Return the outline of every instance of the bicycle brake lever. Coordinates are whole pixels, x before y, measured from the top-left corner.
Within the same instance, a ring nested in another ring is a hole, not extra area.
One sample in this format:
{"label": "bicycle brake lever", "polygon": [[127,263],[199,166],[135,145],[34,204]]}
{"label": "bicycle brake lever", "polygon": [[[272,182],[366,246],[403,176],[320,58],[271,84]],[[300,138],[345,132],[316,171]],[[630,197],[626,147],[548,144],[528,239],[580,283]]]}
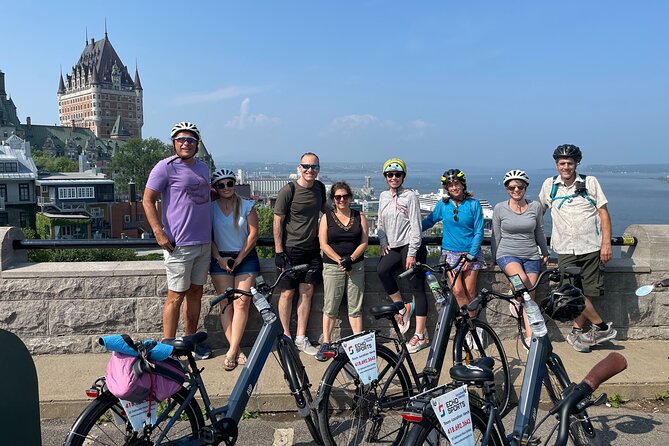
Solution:
{"label": "bicycle brake lever", "polygon": [[589,398],[580,402],[576,406],[576,410],[581,411],[589,407],[594,406],[598,406],[606,403],[607,399],[607,393],[603,393],[594,400]]}

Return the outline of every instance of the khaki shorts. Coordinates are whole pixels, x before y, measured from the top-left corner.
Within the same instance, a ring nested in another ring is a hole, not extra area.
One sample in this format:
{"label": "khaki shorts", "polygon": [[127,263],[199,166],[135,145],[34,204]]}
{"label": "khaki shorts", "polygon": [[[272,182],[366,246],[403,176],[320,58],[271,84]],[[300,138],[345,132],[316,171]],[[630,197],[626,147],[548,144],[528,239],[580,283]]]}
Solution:
{"label": "khaki shorts", "polygon": [[164,262],[166,270],[168,289],[175,292],[183,292],[188,290],[192,284],[197,285],[203,285],[207,282],[211,257],[211,244],[200,244],[202,245],[184,246],[175,247],[173,252],[164,251]]}
{"label": "khaki shorts", "polygon": [[581,274],[582,282],[582,286],[575,284],[578,287],[582,288],[583,294],[588,297],[598,297],[604,293],[604,266],[600,260],[600,251],[581,255],[567,254],[558,254],[558,264],[561,268],[569,266],[579,266],[582,270]]}
{"label": "khaki shorts", "polygon": [[351,275],[347,279],[347,274],[341,270],[337,264],[324,263],[323,268],[324,300],[323,313],[331,318],[336,318],[339,313],[339,309],[345,290],[347,295],[348,305],[348,315],[351,317],[361,317],[361,313],[365,282],[364,264],[364,260],[352,265]]}

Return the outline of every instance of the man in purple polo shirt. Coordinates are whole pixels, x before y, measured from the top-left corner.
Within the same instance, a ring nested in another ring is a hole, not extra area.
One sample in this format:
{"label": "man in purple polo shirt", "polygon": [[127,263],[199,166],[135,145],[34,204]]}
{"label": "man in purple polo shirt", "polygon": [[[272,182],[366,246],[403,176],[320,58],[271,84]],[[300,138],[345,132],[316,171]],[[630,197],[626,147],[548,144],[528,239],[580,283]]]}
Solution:
{"label": "man in purple polo shirt", "polygon": [[[186,301],[184,311],[184,328],[186,335],[194,334],[198,326],[204,285],[208,276],[211,253],[211,216],[209,174],[208,166],[202,161],[195,158],[201,138],[200,132],[195,125],[189,122],[179,122],[172,128],[171,137],[176,154],[157,163],[150,173],[143,196],[143,205],[146,216],[158,244],[163,248],[168,287],[168,293],[163,310],[163,338],[175,338],[182,301]],[[203,345],[197,345],[195,353],[196,359],[208,359],[211,355],[211,350]],[[162,198],[162,216],[159,216],[156,205],[159,198]]]}

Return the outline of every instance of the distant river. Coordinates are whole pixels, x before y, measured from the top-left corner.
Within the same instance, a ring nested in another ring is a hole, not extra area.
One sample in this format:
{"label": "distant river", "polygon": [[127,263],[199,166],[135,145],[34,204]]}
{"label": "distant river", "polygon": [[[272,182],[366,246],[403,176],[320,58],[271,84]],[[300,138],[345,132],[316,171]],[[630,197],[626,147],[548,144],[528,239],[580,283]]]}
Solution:
{"label": "distant river", "polygon": [[[663,174],[647,174],[595,173],[609,202],[608,206],[612,221],[612,232],[614,236],[622,235],[625,228],[633,224],[669,224],[669,182],[659,179]],[[468,188],[474,192],[475,198],[487,199],[493,205],[509,197],[501,183],[503,172],[490,169],[480,170],[464,169],[467,176]],[[351,186],[360,187],[364,186],[364,176],[369,174],[377,197],[387,186],[384,179],[379,171],[373,172],[364,168],[353,169],[349,165],[341,169],[324,167],[323,172],[329,181],[346,180]],[[415,166],[409,165],[406,186],[417,190],[421,193],[435,192],[440,186],[440,179],[443,169],[430,166]],[[531,182],[527,195],[529,199],[535,199],[545,178],[555,175],[556,171],[552,169],[528,170]],[[547,221],[546,233],[550,234],[550,222]]]}

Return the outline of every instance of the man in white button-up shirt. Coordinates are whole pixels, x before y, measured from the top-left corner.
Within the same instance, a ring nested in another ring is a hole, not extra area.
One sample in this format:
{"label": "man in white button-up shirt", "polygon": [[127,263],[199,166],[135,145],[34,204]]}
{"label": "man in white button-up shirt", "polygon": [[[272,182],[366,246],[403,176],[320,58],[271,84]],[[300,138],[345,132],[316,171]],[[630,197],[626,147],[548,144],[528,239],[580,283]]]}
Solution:
{"label": "man in white button-up shirt", "polygon": [[[567,336],[567,340],[578,352],[589,352],[592,346],[614,339],[617,333],[610,323],[604,322],[593,305],[592,298],[603,295],[604,264],[611,259],[611,222],[607,207],[607,200],[596,177],[576,174],[576,168],[582,158],[581,150],[576,146],[569,144],[557,146],[553,154],[558,175],[545,180],[540,191],[539,200],[545,209],[550,209],[552,218],[551,248],[558,254],[559,267],[576,266],[582,267],[582,278],[586,307],[581,316],[574,320],[572,330]],[[588,332],[583,333],[583,325],[587,319],[593,325]]]}

